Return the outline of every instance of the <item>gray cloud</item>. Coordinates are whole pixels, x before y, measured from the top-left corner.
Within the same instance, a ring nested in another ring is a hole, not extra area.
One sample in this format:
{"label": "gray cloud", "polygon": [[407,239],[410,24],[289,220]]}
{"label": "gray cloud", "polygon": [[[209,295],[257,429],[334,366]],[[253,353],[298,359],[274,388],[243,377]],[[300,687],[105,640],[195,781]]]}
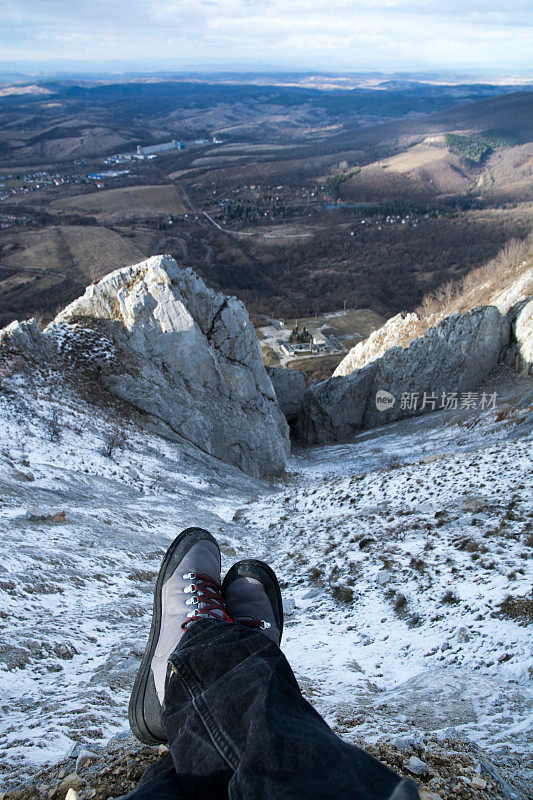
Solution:
{"label": "gray cloud", "polygon": [[327,0],[15,0],[0,0],[0,60],[71,58],[82,60],[154,61],[185,66],[238,65],[328,69],[474,68],[530,68],[533,49],[533,12],[529,0],[509,0],[503,5],[493,0],[448,0]]}

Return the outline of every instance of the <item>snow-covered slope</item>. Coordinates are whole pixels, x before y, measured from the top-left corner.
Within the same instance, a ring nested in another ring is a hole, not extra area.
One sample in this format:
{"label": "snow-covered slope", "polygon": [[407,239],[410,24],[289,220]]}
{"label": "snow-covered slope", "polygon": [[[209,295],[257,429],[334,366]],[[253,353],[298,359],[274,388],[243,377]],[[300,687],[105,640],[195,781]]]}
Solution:
{"label": "snow-covered slope", "polygon": [[525,758],[531,714],[527,680],[530,665],[526,621],[531,618],[530,576],[525,556],[531,544],[531,382],[505,373],[490,390],[499,392],[497,410],[441,412],[362,433],[350,443],[298,451],[291,459],[285,479],[262,483],[208,456],[119,401],[91,397],[56,374],[28,374],[14,367],[0,385],[0,604],[0,706],[0,762],[7,784],[64,755],[76,740],[96,745],[127,728],[127,701],[149,626],[153,582],[164,550],[178,531],[191,524],[207,526],[221,541],[225,568],[240,557],[253,556],[268,559],[279,572],[288,613],[283,647],[307,696],[345,738],[361,741],[440,734],[450,728],[494,753],[493,759]]}
{"label": "snow-covered slope", "polygon": [[485,415],[484,419],[459,421],[440,429],[445,419],[391,425],[374,435],[358,437],[351,445],[325,447],[295,458],[292,465],[301,474],[295,484],[252,505],[242,517],[252,541],[262,542],[260,557],[269,558],[288,581],[297,605],[284,641],[286,654],[313,688],[313,695],[331,722],[373,741],[384,735],[415,735],[452,726],[477,743],[490,747],[506,745],[519,752],[526,752],[532,717],[528,694],[531,636],[526,626],[532,620],[531,575],[526,558],[532,542],[532,477],[531,440],[504,436],[521,430],[515,421],[526,418],[526,410],[497,423],[500,412]]}
{"label": "snow-covered slope", "polygon": [[0,706],[0,769],[8,777],[61,755],[78,739],[101,742],[126,726],[125,708],[151,614],[152,582],[166,547],[180,530],[192,524],[207,527],[220,537],[229,558],[238,532],[223,524],[236,505],[263,487],[233,467],[210,458],[161,426],[165,439],[148,427],[145,417],[128,407],[89,402],[62,384],[59,373],[29,377],[20,374],[0,384],[0,538],[2,549],[0,568]]}

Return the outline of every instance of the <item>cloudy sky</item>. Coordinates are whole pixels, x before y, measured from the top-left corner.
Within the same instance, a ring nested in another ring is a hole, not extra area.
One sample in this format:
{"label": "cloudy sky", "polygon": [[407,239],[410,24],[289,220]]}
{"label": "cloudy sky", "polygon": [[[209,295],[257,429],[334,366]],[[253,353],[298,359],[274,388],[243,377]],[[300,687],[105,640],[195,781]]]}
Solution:
{"label": "cloudy sky", "polygon": [[488,68],[507,71],[533,68],[533,4],[528,0],[335,0],[0,0],[0,62],[35,61],[43,64],[60,58],[89,63],[117,61],[129,66],[187,69],[215,68],[266,68],[334,71],[370,69],[404,70]]}

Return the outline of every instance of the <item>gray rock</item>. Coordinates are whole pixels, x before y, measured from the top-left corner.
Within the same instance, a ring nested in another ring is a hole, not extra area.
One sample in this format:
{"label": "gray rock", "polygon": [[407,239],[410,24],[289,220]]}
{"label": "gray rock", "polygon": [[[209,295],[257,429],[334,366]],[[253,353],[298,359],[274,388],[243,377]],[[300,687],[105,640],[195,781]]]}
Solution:
{"label": "gray rock", "polygon": [[295,612],[296,606],[294,597],[283,597],[283,607],[284,615],[289,616],[293,615]]}
{"label": "gray rock", "polygon": [[428,765],[416,756],[411,756],[405,766],[408,771],[417,776],[421,776],[427,774],[429,771]]}
{"label": "gray rock", "polygon": [[65,308],[41,335],[36,323],[13,323],[0,333],[0,345],[22,349],[32,359],[54,353],[79,372],[85,371],[97,376],[111,392],[164,422],[176,433],[205,452],[256,477],[282,472],[290,449],[288,425],[279,408],[273,386],[263,366],[261,350],[244,305],[240,301],[210,290],[192,269],[181,269],[170,256],[156,256],[136,265],[115,271],[87,289],[84,295]]}
{"label": "gray rock", "polygon": [[411,748],[411,739],[400,737],[392,740],[392,745],[402,752],[408,752]]}
{"label": "gray rock", "polygon": [[376,578],[376,582],[381,586],[385,586],[391,582],[392,578],[392,574],[388,569],[383,569],[378,572]]}
{"label": "gray rock", "polygon": [[35,320],[32,319],[28,321],[14,321],[4,328],[0,330],[0,346],[5,346],[8,348],[13,348],[19,351],[35,353],[42,357],[51,356],[54,350],[53,344],[48,341],[42,334]]}
{"label": "gray rock", "polygon": [[362,427],[364,412],[371,392],[376,371],[376,365],[372,364],[345,377],[334,377],[312,385],[306,392],[301,413],[296,425],[296,436],[303,443],[327,443],[349,437]]}
{"label": "gray rock", "polygon": [[270,378],[281,410],[288,422],[292,422],[298,418],[302,407],[306,388],[304,375],[297,370],[286,368],[273,367],[266,370]]}
{"label": "gray rock", "polygon": [[58,509],[31,508],[27,510],[25,515],[28,520],[34,522],[64,522],[66,518],[66,514],[64,510]]}
{"label": "gray rock", "polygon": [[16,470],[13,472],[13,476],[16,480],[20,481],[33,482],[35,478],[34,474],[30,472],[25,472],[20,470]]}
{"label": "gray rock", "polygon": [[405,314],[401,313],[387,320],[385,324],[371,333],[369,337],[355,345],[342,360],[334,371],[333,376],[344,376],[358,370],[382,357],[389,348],[400,346],[404,347],[418,336],[421,325],[421,321],[415,313]]}
{"label": "gray rock", "polygon": [[94,752],[89,750],[83,749],[79,754],[76,759],[75,772],[79,774],[81,769],[92,761],[98,759],[98,754]]}
{"label": "gray rock", "polygon": [[486,760],[487,761],[480,761],[476,766],[476,772],[480,775],[489,775],[498,785],[503,796],[507,800],[520,800],[520,795],[501,775],[498,769],[490,761]]}
{"label": "gray rock", "polygon": [[75,759],[86,747],[84,743],[80,741],[74,742],[74,744],[70,752],[68,753],[67,758],[71,759]]}
{"label": "gray rock", "polygon": [[[474,391],[481,382],[496,366],[510,338],[510,323],[494,306],[478,307],[465,314],[454,314],[426,332],[424,336],[413,341],[408,348],[394,347],[386,351],[382,357],[359,370],[312,385],[306,393],[303,407],[297,426],[297,437],[304,443],[323,443],[345,439],[360,429],[372,428],[402,418],[419,414],[433,409],[431,398],[435,399],[434,407],[438,408],[442,393],[458,392],[459,401],[462,393]],[[376,406],[376,397],[381,391],[394,397],[394,402],[382,410]],[[417,396],[416,407],[406,407],[401,401],[404,394]],[[427,401],[422,409],[424,393]]]}
{"label": "gray rock", "polygon": [[457,730],[455,727],[451,726],[442,731],[437,734],[437,739],[442,742],[451,741],[469,741],[468,737],[462,732]]}
{"label": "gray rock", "polygon": [[59,800],[63,800],[71,788],[74,792],[78,792],[83,787],[84,783],[80,777],[76,772],[74,772],[64,777],[55,790],[54,797]]}

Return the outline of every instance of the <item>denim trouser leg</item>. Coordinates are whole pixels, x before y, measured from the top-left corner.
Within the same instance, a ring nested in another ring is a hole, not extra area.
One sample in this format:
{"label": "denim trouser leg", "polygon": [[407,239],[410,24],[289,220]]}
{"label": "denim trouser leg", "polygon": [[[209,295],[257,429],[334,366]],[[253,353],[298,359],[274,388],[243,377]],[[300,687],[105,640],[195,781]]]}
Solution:
{"label": "denim trouser leg", "polygon": [[[130,798],[205,798],[211,800],[226,797],[235,800],[323,800],[329,797],[359,800],[416,800],[418,794],[413,781],[403,781],[391,770],[362,750],[342,741],[302,696],[290,666],[278,647],[259,631],[224,622],[205,620],[192,624],[171,656],[165,698],[164,721],[169,739],[169,748],[176,779],[174,795],[170,782],[170,758],[157,775],[146,774]],[[153,793],[160,788],[168,794]]]}

